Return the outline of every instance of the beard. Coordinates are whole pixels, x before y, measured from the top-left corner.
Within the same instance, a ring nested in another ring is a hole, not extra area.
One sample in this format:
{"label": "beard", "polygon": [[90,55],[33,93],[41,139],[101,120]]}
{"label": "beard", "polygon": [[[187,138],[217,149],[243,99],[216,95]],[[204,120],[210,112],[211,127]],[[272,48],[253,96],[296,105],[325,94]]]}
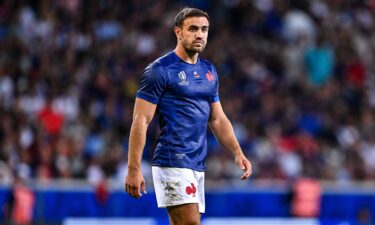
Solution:
{"label": "beard", "polygon": [[204,44],[200,47],[195,47],[193,43],[189,43],[183,42],[182,45],[187,53],[190,55],[190,54],[194,54],[198,53],[198,54],[203,52],[206,46],[206,43],[202,43]]}

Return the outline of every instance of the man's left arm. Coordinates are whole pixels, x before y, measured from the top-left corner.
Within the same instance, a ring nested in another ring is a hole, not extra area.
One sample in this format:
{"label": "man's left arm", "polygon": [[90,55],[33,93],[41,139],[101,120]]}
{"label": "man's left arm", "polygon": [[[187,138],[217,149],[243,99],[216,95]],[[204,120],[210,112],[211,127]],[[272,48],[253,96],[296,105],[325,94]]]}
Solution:
{"label": "man's left arm", "polygon": [[244,171],[243,176],[242,174],[241,179],[247,179],[251,175],[252,171],[251,164],[244,154],[235,136],[233,128],[230,121],[225,114],[222,107],[220,102],[219,101],[211,103],[211,111],[209,121],[209,125],[213,133],[216,137],[220,144],[227,150],[232,153],[235,159],[235,163]]}

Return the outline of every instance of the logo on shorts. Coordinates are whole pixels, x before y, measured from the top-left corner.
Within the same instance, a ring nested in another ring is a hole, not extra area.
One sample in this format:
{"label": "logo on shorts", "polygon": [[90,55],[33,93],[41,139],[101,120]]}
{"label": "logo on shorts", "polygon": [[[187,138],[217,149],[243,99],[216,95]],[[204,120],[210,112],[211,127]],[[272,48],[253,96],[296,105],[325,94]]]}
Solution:
{"label": "logo on shorts", "polygon": [[179,153],[175,154],[178,160],[179,159],[183,159],[183,158],[185,155],[185,153]]}
{"label": "logo on shorts", "polygon": [[182,86],[184,85],[188,85],[190,83],[185,79],[187,79],[186,75],[184,71],[180,71],[178,74],[180,80],[181,80],[178,84]]}
{"label": "logo on shorts", "polygon": [[186,188],[186,192],[188,195],[192,194],[192,197],[195,197],[196,189],[195,185],[192,183],[191,182],[191,186],[187,186]]}

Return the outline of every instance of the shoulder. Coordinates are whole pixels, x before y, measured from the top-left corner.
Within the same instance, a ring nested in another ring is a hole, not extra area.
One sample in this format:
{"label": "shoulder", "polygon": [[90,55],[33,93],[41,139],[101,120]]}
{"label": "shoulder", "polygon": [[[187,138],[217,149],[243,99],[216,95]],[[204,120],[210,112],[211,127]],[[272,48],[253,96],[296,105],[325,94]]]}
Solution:
{"label": "shoulder", "polygon": [[158,58],[149,64],[148,65],[145,70],[146,71],[150,71],[157,72],[162,74],[166,74],[167,69],[172,65],[176,62],[175,61],[174,57],[172,57],[172,52],[170,52]]}
{"label": "shoulder", "polygon": [[151,65],[155,67],[162,68],[160,67],[166,68],[175,63],[176,63],[176,60],[174,56],[173,58],[173,52],[170,52],[160,57],[153,61],[150,65]]}
{"label": "shoulder", "polygon": [[201,63],[205,65],[205,67],[206,67],[212,72],[216,72],[216,69],[212,62],[206,59],[204,59],[200,58]]}

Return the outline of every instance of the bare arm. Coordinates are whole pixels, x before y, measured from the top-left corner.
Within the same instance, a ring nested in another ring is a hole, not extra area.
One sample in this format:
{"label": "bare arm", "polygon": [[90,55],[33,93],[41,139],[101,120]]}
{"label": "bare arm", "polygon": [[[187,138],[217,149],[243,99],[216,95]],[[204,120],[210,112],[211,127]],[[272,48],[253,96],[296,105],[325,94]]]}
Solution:
{"label": "bare arm", "polygon": [[146,193],[145,184],[141,169],[141,161],[146,138],[147,129],[155,113],[156,105],[142,99],[136,98],[133,117],[129,140],[128,161],[128,174],[126,178],[125,185],[126,192],[131,196],[135,198],[138,198],[142,196],[141,191]]}
{"label": "bare arm", "polygon": [[232,153],[235,158],[236,163],[244,172],[240,179],[247,179],[251,174],[251,165],[249,160],[245,156],[236,138],[234,133],[233,128],[229,120],[225,114],[223,110],[220,102],[215,102],[211,104],[211,113],[209,121],[209,124],[212,131],[221,145],[227,150]]}

